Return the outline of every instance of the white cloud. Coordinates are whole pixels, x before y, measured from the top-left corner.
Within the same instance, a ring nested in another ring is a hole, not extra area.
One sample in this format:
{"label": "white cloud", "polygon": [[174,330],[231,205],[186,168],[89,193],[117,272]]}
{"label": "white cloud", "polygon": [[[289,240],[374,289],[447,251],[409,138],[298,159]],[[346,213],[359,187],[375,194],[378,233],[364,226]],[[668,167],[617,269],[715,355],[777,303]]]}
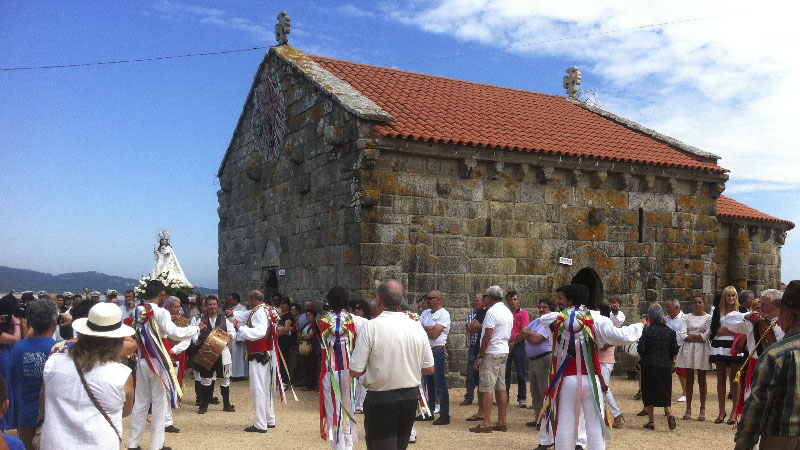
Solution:
{"label": "white cloud", "polygon": [[376,16],[373,12],[361,9],[351,4],[348,4],[337,7],[339,14],[351,17],[362,18],[371,18]]}
{"label": "white cloud", "polygon": [[[599,76],[604,86],[581,86],[585,89],[597,88],[604,108],[695,146],[721,156],[720,165],[731,170],[731,178],[770,182],[779,173],[800,170],[800,140],[795,132],[795,106],[791,99],[794,86],[800,86],[800,60],[791,57],[800,38],[800,28],[792,24],[792,14],[776,13],[784,8],[774,2],[717,1],[696,2],[691,0],[622,2],[611,0],[580,0],[567,3],[500,0],[447,0],[432,2],[426,0],[396,5],[387,10],[391,19],[434,33],[449,35],[463,41],[471,41],[498,48],[508,48],[509,52],[581,60],[583,72]],[[785,183],[800,188],[800,177],[787,177]],[[589,34],[593,36],[567,40],[558,39]],[[670,23],[662,26],[641,28],[646,25]],[[754,188],[762,185],[751,183],[743,186]]]}
{"label": "white cloud", "polygon": [[203,7],[182,3],[163,0],[155,3],[153,7],[157,12],[161,13],[163,18],[170,20],[179,20],[192,21],[245,32],[253,39],[259,42],[266,43],[274,39],[274,30],[261,25],[257,25],[248,19],[243,18],[232,15],[221,9]]}

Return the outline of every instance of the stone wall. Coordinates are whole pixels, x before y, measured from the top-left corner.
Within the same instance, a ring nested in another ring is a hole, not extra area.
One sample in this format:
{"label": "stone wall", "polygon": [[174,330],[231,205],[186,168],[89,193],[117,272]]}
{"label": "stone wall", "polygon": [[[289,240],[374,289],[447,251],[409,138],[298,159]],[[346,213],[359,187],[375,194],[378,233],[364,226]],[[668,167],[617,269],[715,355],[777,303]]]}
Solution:
{"label": "stone wall", "polygon": [[722,218],[717,238],[717,267],[715,292],[713,299],[717,300],[723,288],[731,284],[739,290],[750,289],[758,297],[762,290],[781,287],[781,249],[785,241],[786,232],[785,225],[726,218]]}

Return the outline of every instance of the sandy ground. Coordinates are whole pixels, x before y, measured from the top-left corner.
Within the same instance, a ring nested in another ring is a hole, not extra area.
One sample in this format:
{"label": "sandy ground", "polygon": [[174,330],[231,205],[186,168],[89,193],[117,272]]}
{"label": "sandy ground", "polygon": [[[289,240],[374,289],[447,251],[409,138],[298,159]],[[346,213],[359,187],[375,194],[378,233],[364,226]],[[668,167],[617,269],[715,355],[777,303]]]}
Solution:
{"label": "sandy ground", "polygon": [[[222,405],[210,406],[208,414],[198,415],[194,404],[193,381],[187,376],[190,388],[187,403],[174,413],[174,423],[181,431],[176,434],[167,434],[165,444],[175,450],[280,448],[285,449],[328,449],[331,445],[319,438],[318,393],[296,390],[298,401],[290,400],[288,404],[276,404],[277,426],[265,434],[246,433],[242,430],[253,423],[253,409],[246,380],[232,383],[232,395],[237,411],[233,413],[222,412]],[[694,400],[693,421],[680,420],[685,411],[685,403],[674,403],[678,428],[670,433],[663,412],[656,415],[656,431],[642,429],[647,418],[636,417],[636,413],[641,410],[641,402],[632,400],[637,388],[637,382],[620,377],[612,377],[611,388],[626,419],[624,428],[612,430],[612,438],[607,443],[607,449],[681,449],[732,448],[734,431],[731,426],[714,424],[718,409],[715,379],[712,371],[709,375],[709,395],[706,411],[707,420],[701,423],[696,420],[699,408],[698,399]],[[458,406],[465,394],[463,389],[450,389],[451,407],[451,424],[447,426],[433,426],[431,422],[417,422],[418,442],[410,449],[449,449],[486,448],[531,449],[538,445],[536,429],[525,426],[525,422],[532,420],[533,410],[519,408],[516,403],[509,406],[509,429],[507,433],[477,434],[468,432],[468,427],[475,424],[464,419],[476,411],[478,405]],[[364,416],[355,416],[359,424],[359,442],[355,444],[355,449],[366,449],[360,427]],[[679,397],[680,387],[674,376],[673,399]],[[127,444],[130,419],[126,418],[123,444]],[[140,446],[147,450],[149,430]],[[511,398],[516,399],[516,384],[511,389]]]}

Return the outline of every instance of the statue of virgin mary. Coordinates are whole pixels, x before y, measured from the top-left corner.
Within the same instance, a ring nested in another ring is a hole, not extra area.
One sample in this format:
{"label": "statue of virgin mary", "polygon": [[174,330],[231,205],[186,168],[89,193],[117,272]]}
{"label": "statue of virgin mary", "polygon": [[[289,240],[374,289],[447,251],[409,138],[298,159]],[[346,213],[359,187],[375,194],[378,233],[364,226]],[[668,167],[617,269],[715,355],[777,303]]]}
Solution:
{"label": "statue of virgin mary", "polygon": [[192,289],[194,287],[188,280],[178,260],[176,255],[169,242],[170,236],[169,230],[161,229],[157,235],[159,242],[158,248],[154,251],[155,257],[155,263],[152,275],[154,277],[165,272],[167,280],[176,280]]}

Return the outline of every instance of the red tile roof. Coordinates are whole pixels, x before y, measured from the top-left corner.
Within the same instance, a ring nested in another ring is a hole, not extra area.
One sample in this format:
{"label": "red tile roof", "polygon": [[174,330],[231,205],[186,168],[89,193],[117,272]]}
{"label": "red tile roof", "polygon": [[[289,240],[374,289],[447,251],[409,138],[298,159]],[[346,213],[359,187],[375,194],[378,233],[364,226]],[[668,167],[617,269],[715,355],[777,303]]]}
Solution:
{"label": "red tile roof", "polygon": [[793,222],[777,218],[766,214],[721,194],[717,201],[717,217],[727,217],[737,219],[744,219],[765,222],[779,223],[788,226],[791,230],[795,226]]}
{"label": "red tile roof", "polygon": [[709,160],[685,151],[610,120],[572,103],[563,97],[463,81],[309,55],[315,62],[352,86],[397,119],[374,127],[379,135],[397,138],[490,148],[674,167],[720,173],[727,171]]}

